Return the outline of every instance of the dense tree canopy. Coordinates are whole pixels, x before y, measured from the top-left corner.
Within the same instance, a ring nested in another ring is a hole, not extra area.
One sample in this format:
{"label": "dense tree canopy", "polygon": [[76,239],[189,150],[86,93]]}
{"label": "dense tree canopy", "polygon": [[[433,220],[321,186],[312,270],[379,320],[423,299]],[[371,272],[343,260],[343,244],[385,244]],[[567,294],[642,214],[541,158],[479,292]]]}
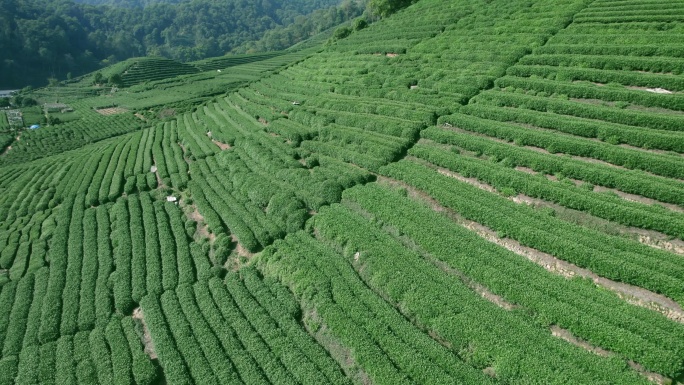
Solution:
{"label": "dense tree canopy", "polygon": [[373,14],[377,15],[381,17],[385,17],[395,12],[416,2],[418,0],[370,0],[369,6]]}
{"label": "dense tree canopy", "polygon": [[114,62],[136,56],[159,55],[183,61],[195,60],[211,56],[219,56],[248,41],[260,39],[265,31],[294,22],[299,16],[306,15],[318,9],[337,5],[341,0],[265,0],[259,1],[227,0],[219,3],[211,0],[166,1],[158,2],[141,0],[119,1],[91,1],[102,5],[81,4],[66,0],[0,0],[0,45],[3,53],[0,65],[0,88],[14,88],[32,84],[44,84],[48,77],[64,78],[69,71],[76,76]]}
{"label": "dense tree canopy", "polygon": [[346,0],[337,6],[317,10],[306,16],[303,15],[297,16],[292,24],[280,26],[266,32],[262,38],[256,41],[250,41],[233,50],[236,52],[242,53],[249,52],[261,52],[283,50],[297,43],[329,29],[363,14],[366,8],[367,0]]}

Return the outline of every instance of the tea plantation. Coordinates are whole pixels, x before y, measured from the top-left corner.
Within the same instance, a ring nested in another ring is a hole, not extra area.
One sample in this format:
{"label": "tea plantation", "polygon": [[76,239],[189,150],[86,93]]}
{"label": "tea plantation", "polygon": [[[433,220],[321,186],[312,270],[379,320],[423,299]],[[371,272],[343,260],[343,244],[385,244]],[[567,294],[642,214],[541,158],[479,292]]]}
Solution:
{"label": "tea plantation", "polygon": [[67,103],[72,110],[67,120],[34,130],[11,131],[0,116],[0,384],[650,384],[684,384],[684,45],[684,0],[421,0],[343,38],[282,52],[229,56],[185,64],[156,58],[134,59],[102,71],[121,75],[124,85],[113,90],[93,84],[94,74],[31,94],[40,101]]}

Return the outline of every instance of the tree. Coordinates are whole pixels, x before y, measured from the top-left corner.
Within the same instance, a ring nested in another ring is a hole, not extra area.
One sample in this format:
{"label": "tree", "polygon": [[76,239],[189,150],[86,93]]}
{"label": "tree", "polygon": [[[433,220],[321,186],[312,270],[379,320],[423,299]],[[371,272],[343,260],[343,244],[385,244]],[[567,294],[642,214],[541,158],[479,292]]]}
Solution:
{"label": "tree", "polygon": [[22,99],[21,103],[21,107],[29,107],[33,106],[38,105],[38,103],[35,99],[27,97],[26,97]]}
{"label": "tree", "polygon": [[371,1],[367,4],[371,14],[376,15],[382,17],[386,17],[396,12],[401,9],[406,7],[416,2],[418,0],[369,0]]}
{"label": "tree", "polygon": [[51,115],[49,115],[47,119],[48,124],[51,125],[56,125],[61,123],[61,120],[57,117],[55,117]]}
{"label": "tree", "polygon": [[344,26],[346,27],[341,27],[336,30],[335,31],[333,35],[333,40],[340,40],[345,38],[349,36],[352,32],[351,28]]}
{"label": "tree", "polygon": [[0,99],[0,108],[9,107],[10,105],[10,99],[5,97],[1,98]]}
{"label": "tree", "polygon": [[108,80],[111,85],[119,87],[123,87],[124,83],[123,84],[123,80],[120,74],[114,74],[110,76],[109,80]]}
{"label": "tree", "polygon": [[94,76],[94,84],[100,84],[103,82],[104,78],[102,74],[103,73],[97,72]]}
{"label": "tree", "polygon": [[352,27],[354,31],[359,31],[367,27],[368,25],[367,21],[363,18],[359,18],[355,20],[354,21]]}
{"label": "tree", "polygon": [[[2,50],[0,61],[0,89],[20,88],[28,84],[44,86],[48,77],[65,79],[70,71],[74,78],[131,57],[149,54],[161,55],[173,59],[193,60],[225,53],[242,44],[260,39],[266,31],[279,26],[284,30],[295,21],[299,20],[294,28],[286,31],[294,36],[279,34],[271,42],[281,49],[308,37],[318,30],[308,18],[317,9],[323,15],[342,1],[346,1],[344,9],[356,10],[357,4],[367,0],[224,0],[220,2],[209,0],[80,0],[76,1],[16,0],[0,0],[0,46]],[[324,26],[330,28],[345,20],[333,21],[329,16]],[[104,79],[97,79],[96,84],[107,83],[108,73]],[[308,29],[300,28],[309,25]]]}

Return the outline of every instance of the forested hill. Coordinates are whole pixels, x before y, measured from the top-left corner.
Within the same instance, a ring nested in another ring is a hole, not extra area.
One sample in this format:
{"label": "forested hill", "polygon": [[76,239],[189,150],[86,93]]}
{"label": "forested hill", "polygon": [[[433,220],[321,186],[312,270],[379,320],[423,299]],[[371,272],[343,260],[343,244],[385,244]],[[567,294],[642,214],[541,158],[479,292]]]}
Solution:
{"label": "forested hill", "polygon": [[144,7],[155,4],[177,4],[183,2],[183,0],[78,0],[75,2],[79,3],[95,5],[108,5],[122,7],[137,8]]}
{"label": "forested hill", "polygon": [[309,14],[315,10],[338,5],[342,0],[264,0],[260,1],[224,0],[219,2],[211,0],[167,1],[154,2],[142,1],[106,1],[107,5],[81,4],[65,0],[0,0],[0,47],[2,51],[0,66],[0,88],[16,88],[28,85],[43,85],[49,77],[64,78],[70,73],[74,76],[94,70],[103,65],[131,57],[151,55],[159,55],[182,61],[188,61],[222,55],[245,42],[260,39],[264,32],[279,26],[291,24],[298,16]]}

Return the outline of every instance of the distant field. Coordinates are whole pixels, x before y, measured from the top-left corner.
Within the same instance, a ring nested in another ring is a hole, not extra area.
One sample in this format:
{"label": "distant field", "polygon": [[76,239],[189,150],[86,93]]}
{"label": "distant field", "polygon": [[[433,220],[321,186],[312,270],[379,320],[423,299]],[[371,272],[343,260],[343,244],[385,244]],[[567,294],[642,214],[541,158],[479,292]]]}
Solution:
{"label": "distant field", "polygon": [[8,122],[6,113],[4,111],[0,111],[0,131],[8,130],[10,127],[9,122]]}
{"label": "distant field", "polygon": [[[77,149],[85,144],[119,135],[139,129],[142,124],[158,121],[162,110],[186,111],[218,94],[222,94],[257,80],[269,71],[275,70],[304,57],[307,53],[293,52],[287,54],[274,56],[269,59],[235,66],[221,73],[207,72],[148,82],[111,93],[105,89],[101,89],[102,95],[84,97],[92,91],[89,85],[83,93],[79,93],[78,83],[63,87],[55,87],[36,91],[36,97],[42,102],[53,102],[57,100],[67,103],[76,110],[72,113],[60,114],[52,114],[63,123],[26,134],[18,150],[1,159],[0,163],[16,163],[38,158],[72,149]],[[106,110],[107,115],[97,113],[96,110]],[[134,113],[144,117],[146,121],[141,121]],[[39,116],[28,114],[35,121]],[[106,116],[107,120],[98,120],[102,116]],[[111,106],[118,106],[113,111]]]}
{"label": "distant field", "polygon": [[284,54],[284,52],[267,52],[269,53],[234,55],[229,55],[222,57],[206,59],[205,60],[187,63],[196,67],[202,71],[217,70],[221,70],[238,65],[264,60],[279,56]]}
{"label": "distant field", "polygon": [[684,71],[684,1],[619,0],[423,0],[329,44],[327,35],[302,51],[223,57],[182,65],[159,59],[140,60],[102,70],[128,72],[130,85],[116,90],[74,84],[37,91],[41,98],[67,100],[78,119],[0,140],[13,148],[0,156],[0,315],[0,384],[48,383],[121,384],[552,384],[675,384],[684,383]]}
{"label": "distant field", "polygon": [[114,115],[115,115],[127,112],[128,110],[124,108],[116,107],[112,107],[114,108],[107,108],[97,109],[96,111],[100,114],[105,116]]}
{"label": "distant field", "polygon": [[36,124],[41,124],[44,119],[45,119],[44,114],[40,106],[33,107],[29,107],[21,109],[23,116],[24,123],[26,127]]}

